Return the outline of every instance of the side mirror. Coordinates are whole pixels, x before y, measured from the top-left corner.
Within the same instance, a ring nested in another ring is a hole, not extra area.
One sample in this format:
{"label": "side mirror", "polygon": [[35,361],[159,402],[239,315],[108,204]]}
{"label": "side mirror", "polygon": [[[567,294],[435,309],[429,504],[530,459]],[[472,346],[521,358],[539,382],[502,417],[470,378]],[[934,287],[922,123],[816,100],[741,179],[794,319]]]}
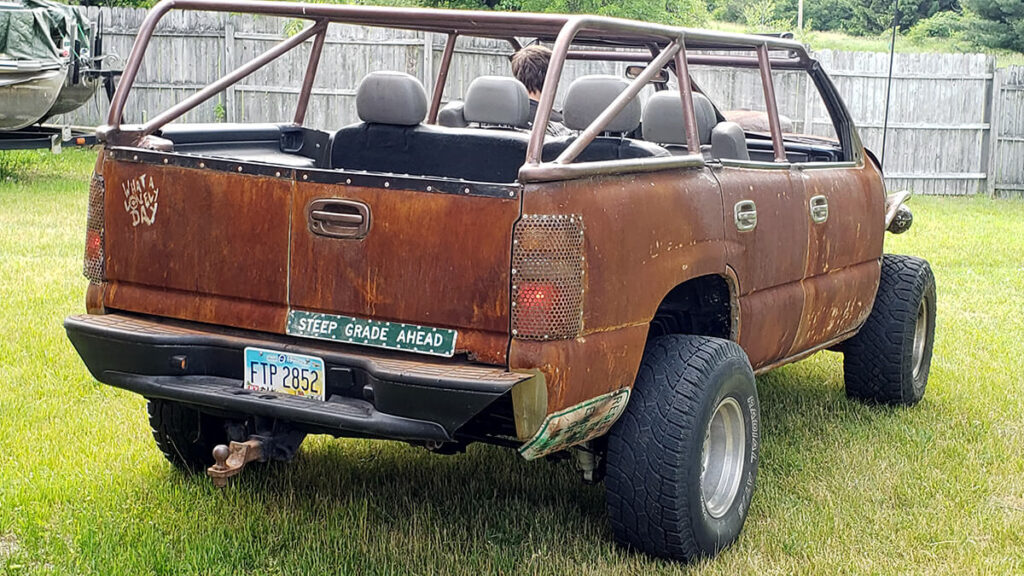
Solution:
{"label": "side mirror", "polygon": [[[628,65],[625,70],[625,76],[629,79],[634,79],[640,75],[647,66],[635,65]],[[650,83],[667,83],[669,80],[669,74],[665,69],[661,69],[651,80]]]}

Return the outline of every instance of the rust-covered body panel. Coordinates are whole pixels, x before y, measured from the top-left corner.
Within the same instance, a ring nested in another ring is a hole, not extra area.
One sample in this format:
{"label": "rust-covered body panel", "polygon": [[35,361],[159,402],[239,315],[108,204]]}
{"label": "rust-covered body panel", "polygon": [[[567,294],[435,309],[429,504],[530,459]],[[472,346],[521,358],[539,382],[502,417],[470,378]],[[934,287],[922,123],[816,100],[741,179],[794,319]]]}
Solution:
{"label": "rust-covered body panel", "polygon": [[[505,364],[508,346],[511,230],[521,211],[519,194],[506,194],[504,198],[351,185],[303,181],[284,171],[277,177],[246,173],[242,164],[236,172],[206,166],[191,168],[161,163],[151,152],[146,162],[109,159],[102,165],[106,188],[107,279],[102,302],[107,308],[274,333],[285,333],[288,309],[295,309],[458,329],[457,351],[484,363]],[[364,203],[370,209],[371,232],[363,239],[330,238],[314,234],[308,226],[308,204],[317,199],[345,199]],[[154,197],[143,217],[128,197]]]}
{"label": "rust-covered body panel", "polygon": [[[103,303],[111,308],[270,332],[281,331],[287,310],[289,211],[292,200],[291,182],[283,179],[226,172],[110,160],[104,163],[107,262],[105,271],[110,282]],[[139,208],[131,205],[145,195],[155,199]],[[149,211],[144,217],[138,213],[138,209]]]}
{"label": "rust-covered body panel", "polygon": [[840,335],[856,330],[865,322],[872,308],[879,281],[884,232],[885,192],[880,172],[867,160],[864,165],[856,167],[822,167],[802,170],[803,184],[807,201],[816,196],[827,197],[830,215],[825,223],[811,223],[808,243],[806,277],[803,283],[804,303],[799,324],[801,328],[787,355],[795,356]]}
{"label": "rust-covered body panel", "polygon": [[693,168],[652,173],[594,178],[528,185],[524,191],[523,214],[569,214],[581,216],[585,225],[584,262],[583,334],[574,340],[550,342],[511,341],[509,364],[512,369],[539,368],[547,375],[549,414],[606,392],[632,386],[644,348],[649,324],[661,302],[671,289],[690,278],[713,274],[724,275],[726,262],[721,197],[716,182],[707,169]]}
{"label": "rust-covered body panel", "polygon": [[[800,178],[787,169],[734,166],[723,166],[713,171],[721,187],[725,211],[724,239],[728,247],[728,263],[737,280],[739,308],[738,339],[755,369],[785,356],[790,350],[797,331],[803,296],[800,286],[805,265],[808,224],[808,211],[801,209],[803,195]],[[734,206],[743,201],[755,202],[758,223],[753,230],[739,231],[734,222]]]}
{"label": "rust-covered body panel", "polygon": [[[390,321],[406,322],[459,329],[458,349],[471,352],[472,357],[488,363],[504,363],[508,343],[510,266],[512,228],[519,215],[519,197],[497,198],[316,183],[298,183],[291,212],[292,244],[290,303],[295,308]],[[327,238],[309,232],[306,207],[315,199],[340,198],[362,202],[371,208],[371,232],[361,240]]]}
{"label": "rust-covered body panel", "polygon": [[[282,334],[290,308],[458,329],[458,351],[480,362],[545,373],[549,414],[631,385],[640,363],[650,321],[668,292],[685,281],[710,274],[727,278],[735,305],[733,333],[756,369],[778,364],[856,330],[870,311],[878,280],[884,198],[875,166],[821,168],[813,170],[703,167],[529,184],[518,195],[502,198],[347,185],[179,166],[109,160],[102,166],[107,185],[108,282],[101,293],[103,307]],[[585,222],[583,330],[577,339],[545,341],[509,339],[511,232],[520,215],[573,215]],[[309,231],[307,205],[324,198],[354,200],[371,207],[371,233],[359,241],[325,238]],[[138,222],[124,206],[126,191],[138,181],[159,190],[159,215],[150,223]],[[733,204],[754,199],[759,213],[757,229],[742,233],[734,226]],[[823,225],[809,222],[806,198],[827,194],[834,215]]]}

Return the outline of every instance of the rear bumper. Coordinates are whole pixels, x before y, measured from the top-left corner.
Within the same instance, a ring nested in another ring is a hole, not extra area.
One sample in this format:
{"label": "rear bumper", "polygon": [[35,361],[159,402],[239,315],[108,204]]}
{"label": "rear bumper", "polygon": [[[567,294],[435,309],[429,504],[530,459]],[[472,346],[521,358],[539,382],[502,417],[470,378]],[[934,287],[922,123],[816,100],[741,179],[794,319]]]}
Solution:
{"label": "rear bumper", "polygon": [[[486,412],[515,385],[531,376],[457,360],[412,357],[408,355],[193,323],[117,313],[119,314],[68,316],[64,324],[69,338],[97,381],[149,397],[182,402],[215,411],[278,418],[318,431],[342,435],[414,441],[454,441],[463,427]],[[321,357],[327,370],[327,398],[324,402],[275,393],[251,391],[242,388],[243,352],[247,345]],[[495,413],[496,423],[506,419]]]}

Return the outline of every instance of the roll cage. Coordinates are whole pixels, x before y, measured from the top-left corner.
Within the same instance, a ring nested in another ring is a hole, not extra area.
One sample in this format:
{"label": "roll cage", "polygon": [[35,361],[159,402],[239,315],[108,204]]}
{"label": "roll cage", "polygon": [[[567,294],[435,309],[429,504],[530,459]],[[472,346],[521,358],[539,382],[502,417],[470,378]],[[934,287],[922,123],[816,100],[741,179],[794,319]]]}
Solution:
{"label": "roll cage", "polygon": [[[447,36],[429,107],[427,123],[436,123],[458,37],[467,36],[506,40],[515,51],[521,47],[520,37],[553,43],[552,55],[530,137],[524,165],[519,170],[520,182],[553,180],[614,173],[648,171],[704,165],[704,158],[698,153],[669,157],[640,158],[609,161],[574,162],[580,154],[662,69],[671,69],[678,78],[690,78],[689,65],[716,65],[757,69],[763,86],[775,163],[787,163],[771,70],[804,70],[811,76],[832,116],[846,161],[860,161],[862,152],[850,116],[827,75],[799,42],[779,37],[725,33],[596,16],[472,11],[234,0],[163,0],[152,9],[142,24],[111,104],[105,125],[98,130],[99,139],[115,146],[139,146],[143,139],[311,38],[313,42],[294,116],[294,125],[303,124],[329,25],[335,23],[439,33]],[[312,24],[140,125],[122,125],[125,105],[158,23],[171,10],[244,13],[309,20]],[[646,65],[617,98],[552,161],[542,161],[541,153],[563,67],[568,60],[595,60],[632,62]],[[700,151],[692,94],[696,87],[693,80],[678,83],[689,151]]]}

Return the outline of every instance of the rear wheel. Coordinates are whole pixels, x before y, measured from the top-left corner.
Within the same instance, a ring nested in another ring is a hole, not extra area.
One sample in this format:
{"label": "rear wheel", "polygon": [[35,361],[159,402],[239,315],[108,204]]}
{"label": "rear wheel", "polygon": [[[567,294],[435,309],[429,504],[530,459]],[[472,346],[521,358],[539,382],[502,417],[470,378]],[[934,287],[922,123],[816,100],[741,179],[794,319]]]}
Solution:
{"label": "rear wheel", "polygon": [[171,401],[151,399],[148,403],[147,409],[154,439],[166,458],[177,467],[183,470],[192,472],[203,471],[214,463],[212,452],[216,445],[229,443],[229,434],[225,420],[203,413],[187,405]]}
{"label": "rear wheel", "polygon": [[874,306],[868,319],[857,335],[842,344],[841,349],[844,354],[844,378],[847,396],[867,401],[898,405],[914,405],[923,398],[931,363],[936,314],[936,289],[935,280],[927,261],[915,257],[899,255],[885,255],[882,262],[880,282]]}
{"label": "rear wheel", "polygon": [[606,485],[609,514],[615,538],[620,543],[652,555],[685,561],[715,554],[735,541],[743,527],[754,491],[759,455],[759,407],[754,377],[745,353],[732,341],[706,337],[670,335],[650,341],[631,398],[623,415],[609,433]]}

